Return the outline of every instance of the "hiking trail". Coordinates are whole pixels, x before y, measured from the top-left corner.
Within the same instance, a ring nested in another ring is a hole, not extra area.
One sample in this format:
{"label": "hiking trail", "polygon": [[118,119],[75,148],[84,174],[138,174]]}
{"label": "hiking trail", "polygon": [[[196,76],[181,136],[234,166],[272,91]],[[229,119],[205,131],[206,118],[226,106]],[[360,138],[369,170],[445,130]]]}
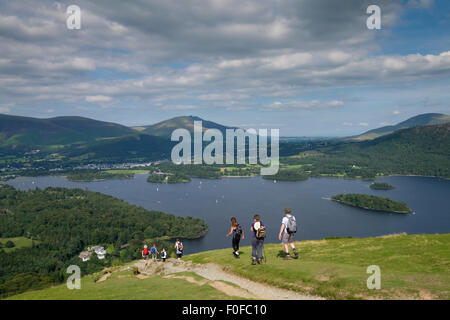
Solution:
{"label": "hiking trail", "polygon": [[[289,290],[279,288],[247,279],[228,272],[224,271],[222,267],[213,263],[201,264],[194,264],[190,261],[179,261],[175,259],[170,259],[164,263],[162,262],[150,262],[145,269],[145,262],[141,260],[132,265],[137,267],[139,272],[138,278],[143,279],[153,275],[158,274],[168,278],[179,278],[198,285],[203,285],[207,284],[224,293],[231,296],[248,299],[273,300],[319,300],[324,298],[313,296],[305,295]],[[201,276],[205,280],[198,280],[186,275],[176,275],[181,272],[191,272]]]}

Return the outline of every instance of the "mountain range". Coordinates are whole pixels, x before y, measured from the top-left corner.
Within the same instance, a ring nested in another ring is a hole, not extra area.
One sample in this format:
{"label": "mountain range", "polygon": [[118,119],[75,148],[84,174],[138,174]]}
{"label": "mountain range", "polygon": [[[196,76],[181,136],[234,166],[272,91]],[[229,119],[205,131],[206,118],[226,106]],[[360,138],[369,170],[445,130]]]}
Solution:
{"label": "mountain range", "polygon": [[[194,121],[202,121],[203,130],[211,128],[223,131],[233,128],[192,116],[177,117],[154,124],[138,127],[129,127],[114,123],[106,122],[80,117],[59,117],[47,119],[40,119],[8,115],[0,115],[0,167],[20,163],[28,163],[35,162],[41,164],[54,165],[61,163],[72,165],[93,162],[136,162],[166,159],[170,157],[172,147],[177,142],[170,142],[170,135],[175,128],[185,128],[192,133]],[[450,115],[432,113],[419,115],[393,126],[387,126],[366,132],[358,136],[350,137],[344,140],[336,140],[334,147],[327,152],[331,154],[349,154],[356,151],[361,157],[376,150],[381,151],[386,158],[393,157],[396,150],[409,150],[407,146],[415,145],[414,150],[433,154],[439,154],[440,158],[439,163],[446,163],[449,156],[441,153],[446,151],[450,139],[448,132],[450,121]],[[281,141],[280,148],[296,150],[296,143],[290,143]],[[413,130],[422,127],[431,128],[426,130]],[[409,151],[405,157],[414,156]],[[426,145],[423,136],[426,132]],[[299,145],[305,142],[298,142]]]}

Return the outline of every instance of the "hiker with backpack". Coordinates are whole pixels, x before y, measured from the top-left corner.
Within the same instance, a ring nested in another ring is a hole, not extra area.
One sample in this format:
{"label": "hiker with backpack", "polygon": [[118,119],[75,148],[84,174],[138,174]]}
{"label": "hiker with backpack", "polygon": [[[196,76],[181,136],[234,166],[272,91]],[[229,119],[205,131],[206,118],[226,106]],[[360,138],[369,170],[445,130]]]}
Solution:
{"label": "hiker with backpack", "polygon": [[156,243],[155,245],[154,243],[151,249],[152,260],[154,263],[157,259],[157,254],[159,253],[156,247]]}
{"label": "hiker with backpack", "polygon": [[250,229],[252,231],[253,235],[251,243],[252,245],[252,265],[261,264],[263,256],[262,254],[264,242],[266,235],[266,229],[264,223],[260,220],[260,216],[255,213],[253,222]]}
{"label": "hiker with backpack", "polygon": [[232,242],[233,254],[235,258],[239,258],[239,244],[241,239],[244,239],[244,233],[242,227],[237,222],[236,218],[232,216],[231,221],[231,227],[230,232],[225,236],[227,237],[231,235],[232,235]]}
{"label": "hiker with backpack", "polygon": [[144,247],[141,253],[143,258],[145,261],[145,267],[147,267],[149,258],[149,251],[147,245],[144,245]]}
{"label": "hiker with backpack", "polygon": [[292,260],[289,251],[289,245],[292,247],[295,259],[298,259],[298,253],[295,247],[294,240],[295,242],[295,234],[297,231],[297,223],[295,217],[291,213],[291,208],[284,208],[285,215],[282,220],[282,223],[280,229],[279,238],[284,246],[285,252],[286,254],[284,260]]}
{"label": "hiker with backpack", "polygon": [[183,243],[178,239],[177,238],[175,244],[174,248],[176,249],[176,255],[178,260],[181,260],[183,253]]}
{"label": "hiker with backpack", "polygon": [[165,262],[167,258],[167,253],[165,249],[166,248],[163,248],[160,254],[161,258],[162,258],[162,262]]}

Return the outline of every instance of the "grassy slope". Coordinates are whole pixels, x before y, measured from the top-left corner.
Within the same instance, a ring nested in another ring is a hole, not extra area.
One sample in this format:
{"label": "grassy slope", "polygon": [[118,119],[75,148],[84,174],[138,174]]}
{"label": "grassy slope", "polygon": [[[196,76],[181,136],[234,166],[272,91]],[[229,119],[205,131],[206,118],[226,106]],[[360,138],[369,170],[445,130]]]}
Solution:
{"label": "grassy slope", "polygon": [[[300,253],[300,260],[284,261],[280,255],[281,245],[266,245],[267,264],[250,266],[251,248],[247,247],[241,249],[242,253],[241,259],[237,260],[233,258],[229,249],[199,253],[185,258],[197,263],[203,263],[214,262],[222,265],[232,272],[244,277],[272,285],[333,299],[367,298],[372,299],[432,298],[445,299],[450,299],[450,234],[443,235],[406,235],[359,239],[339,239],[315,241],[304,241],[295,243]],[[366,282],[369,275],[366,271],[369,265],[378,265],[381,269],[381,290],[376,291],[367,289]]]}
{"label": "grassy slope", "polygon": [[[284,261],[280,255],[281,245],[277,244],[266,245],[267,263],[262,265],[250,266],[251,247],[241,247],[241,259],[233,259],[230,249],[216,250],[185,256],[183,260],[191,260],[196,263],[205,263],[212,262],[222,265],[227,270],[246,278],[303,293],[317,295],[330,299],[425,299],[429,298],[440,299],[450,299],[450,234],[441,235],[404,235],[357,239],[352,238],[314,241],[303,241],[295,243],[300,253],[300,260]],[[154,276],[147,279],[137,279],[129,271],[114,274],[104,282],[94,283],[95,275],[84,277],[81,290],[69,290],[63,285],[39,291],[29,292],[12,297],[11,299],[186,299],[218,299],[229,298],[207,285],[199,286],[180,279],[170,279]],[[381,290],[368,290],[365,284],[369,275],[366,271],[369,265],[378,265],[381,269]]]}
{"label": "grassy slope", "polygon": [[65,284],[42,290],[29,292],[8,298],[14,300],[120,300],[197,300],[206,299],[217,300],[230,299],[221,292],[208,285],[199,285],[188,282],[182,279],[168,279],[157,275],[144,279],[139,279],[132,275],[131,271],[115,272],[106,280],[102,282],[95,282],[96,276],[94,275],[87,276],[82,278],[80,290],[68,290]]}

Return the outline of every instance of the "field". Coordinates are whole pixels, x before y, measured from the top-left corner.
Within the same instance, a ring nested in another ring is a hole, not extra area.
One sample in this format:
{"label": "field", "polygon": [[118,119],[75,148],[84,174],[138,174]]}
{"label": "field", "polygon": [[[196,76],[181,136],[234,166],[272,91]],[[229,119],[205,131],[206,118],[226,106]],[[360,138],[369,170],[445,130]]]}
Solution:
{"label": "field", "polygon": [[[3,245],[2,249],[6,251],[4,252],[10,252],[17,249],[22,248],[31,247],[33,243],[33,240],[25,238],[26,237],[15,237],[13,238],[0,238],[0,241]],[[6,248],[5,245],[7,241],[11,241],[16,245],[12,248]],[[35,244],[37,244],[40,242],[35,240]]]}

